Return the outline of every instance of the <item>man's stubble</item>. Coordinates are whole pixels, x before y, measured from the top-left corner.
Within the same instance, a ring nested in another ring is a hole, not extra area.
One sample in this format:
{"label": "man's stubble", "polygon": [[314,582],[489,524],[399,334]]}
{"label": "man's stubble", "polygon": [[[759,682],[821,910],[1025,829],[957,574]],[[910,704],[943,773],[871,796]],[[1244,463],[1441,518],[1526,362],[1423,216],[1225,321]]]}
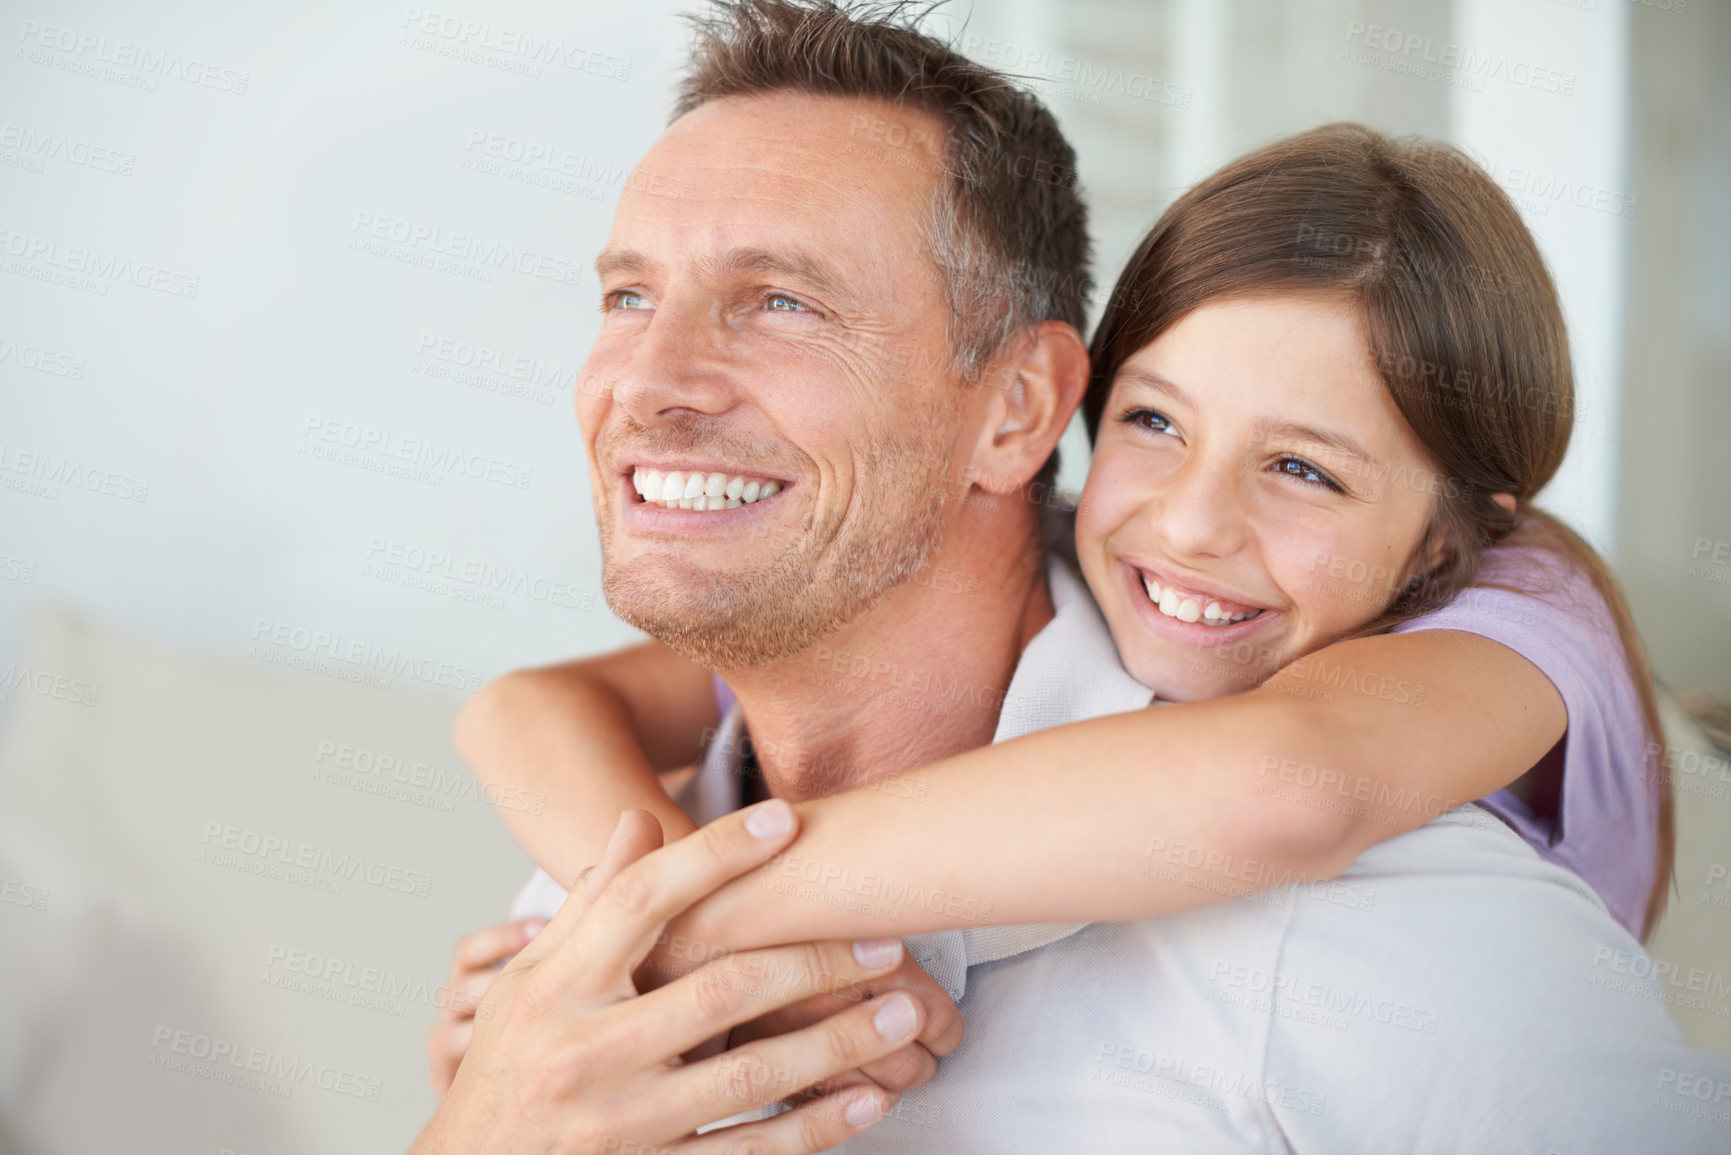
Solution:
{"label": "man's stubble", "polygon": [[[945,404],[935,402],[930,411],[903,420],[866,453],[855,500],[830,530],[818,530],[810,517],[785,547],[760,566],[721,575],[691,569],[674,578],[663,565],[627,573],[616,563],[607,518],[602,523],[603,595],[620,618],[701,666],[719,672],[785,661],[850,623],[928,565],[941,544],[949,494],[944,483],[954,416]],[[641,429],[633,440],[665,451],[698,454],[723,440],[706,434],[699,421],[652,431]],[[743,463],[764,457],[746,446],[729,449],[725,459]]]}

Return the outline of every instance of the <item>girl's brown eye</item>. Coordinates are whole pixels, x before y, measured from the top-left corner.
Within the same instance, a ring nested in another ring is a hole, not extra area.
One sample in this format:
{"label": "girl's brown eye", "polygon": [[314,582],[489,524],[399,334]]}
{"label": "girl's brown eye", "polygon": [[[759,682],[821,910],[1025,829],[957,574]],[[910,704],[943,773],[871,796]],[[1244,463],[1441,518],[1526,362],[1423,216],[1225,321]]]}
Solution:
{"label": "girl's brown eye", "polygon": [[1289,476],[1306,484],[1315,485],[1339,493],[1344,491],[1340,484],[1322,470],[1302,458],[1292,457],[1283,457],[1276,462],[1274,467],[1276,472]]}
{"label": "girl's brown eye", "polygon": [[1157,411],[1146,408],[1133,408],[1120,415],[1118,419],[1119,424],[1133,425],[1150,432],[1177,435],[1169,419]]}

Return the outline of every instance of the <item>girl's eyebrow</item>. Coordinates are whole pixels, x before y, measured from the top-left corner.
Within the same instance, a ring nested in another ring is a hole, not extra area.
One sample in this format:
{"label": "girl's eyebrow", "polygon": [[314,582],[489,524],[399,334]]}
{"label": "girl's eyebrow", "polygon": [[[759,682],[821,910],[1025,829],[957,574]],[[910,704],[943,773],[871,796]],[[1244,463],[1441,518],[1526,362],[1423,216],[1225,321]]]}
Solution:
{"label": "girl's eyebrow", "polygon": [[[1356,465],[1371,473],[1381,467],[1381,462],[1346,434],[1292,421],[1263,421],[1257,426],[1265,438],[1285,438],[1328,447],[1353,460]],[[1152,370],[1138,366],[1124,366],[1119,371],[1119,377],[1166,395],[1185,405],[1194,407],[1194,403],[1183,389],[1168,378]]]}
{"label": "girl's eyebrow", "polygon": [[1125,365],[1118,370],[1118,378],[1142,385],[1165,394],[1182,403],[1193,407],[1194,403],[1181,387],[1164,376],[1152,370],[1137,366]]}
{"label": "girl's eyebrow", "polygon": [[1262,427],[1265,435],[1274,438],[1288,438],[1328,447],[1353,460],[1367,471],[1373,472],[1380,467],[1380,462],[1345,434],[1290,421],[1266,422]]}

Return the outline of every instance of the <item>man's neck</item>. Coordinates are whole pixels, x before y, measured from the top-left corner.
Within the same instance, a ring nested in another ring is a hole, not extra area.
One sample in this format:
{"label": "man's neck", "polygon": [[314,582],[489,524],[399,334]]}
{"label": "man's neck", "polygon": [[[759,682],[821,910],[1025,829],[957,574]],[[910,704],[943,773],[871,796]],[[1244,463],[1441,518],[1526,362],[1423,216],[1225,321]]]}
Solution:
{"label": "man's neck", "polygon": [[1003,522],[982,517],[961,519],[932,563],[856,620],[783,663],[727,672],[728,681],[740,702],[764,779],[773,795],[797,802],[874,781],[992,741],[1001,704],[1024,647],[1054,615],[1037,533],[1006,534]]}

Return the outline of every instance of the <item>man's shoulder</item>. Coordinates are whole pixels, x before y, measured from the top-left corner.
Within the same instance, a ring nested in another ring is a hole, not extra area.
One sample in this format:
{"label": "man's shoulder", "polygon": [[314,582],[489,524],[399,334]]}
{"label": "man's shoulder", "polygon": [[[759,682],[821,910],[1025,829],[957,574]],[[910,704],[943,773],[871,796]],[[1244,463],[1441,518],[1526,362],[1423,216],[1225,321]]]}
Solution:
{"label": "man's shoulder", "polygon": [[1445,809],[1433,799],[1429,805],[1421,795],[1405,800],[1396,798],[1393,803],[1430,816],[1422,825],[1368,848],[1349,867],[1345,874],[1360,875],[1421,873],[1441,871],[1555,880],[1590,896],[1593,889],[1576,875],[1541,858],[1521,836],[1490,811],[1474,802]]}
{"label": "man's shoulder", "polygon": [[[1679,1071],[1724,1072],[1724,1061],[1686,1047],[1664,1008],[1663,991],[1626,979],[1645,970],[1643,949],[1578,876],[1539,857],[1518,835],[1475,806],[1449,812],[1374,849],[1330,884],[1296,888],[1274,975],[1268,976],[1266,1076],[1273,1083],[1304,1077],[1320,1080],[1329,1105],[1326,1117],[1274,1111],[1296,1148],[1414,1150],[1422,1120],[1446,1117],[1465,1146],[1495,1135],[1500,1150],[1703,1150],[1704,1129],[1652,1107],[1651,1101]],[[1534,1109],[1534,1085],[1546,1087],[1546,1109]]]}
{"label": "man's shoulder", "polygon": [[1457,932],[1464,925],[1517,921],[1529,925],[1565,922],[1627,938],[1592,887],[1576,874],[1539,856],[1521,836],[1479,805],[1469,804],[1444,811],[1415,829],[1367,849],[1336,880],[1299,885],[1298,919],[1336,923],[1342,914],[1362,912],[1366,918],[1345,921],[1348,938],[1394,935],[1409,941]]}

